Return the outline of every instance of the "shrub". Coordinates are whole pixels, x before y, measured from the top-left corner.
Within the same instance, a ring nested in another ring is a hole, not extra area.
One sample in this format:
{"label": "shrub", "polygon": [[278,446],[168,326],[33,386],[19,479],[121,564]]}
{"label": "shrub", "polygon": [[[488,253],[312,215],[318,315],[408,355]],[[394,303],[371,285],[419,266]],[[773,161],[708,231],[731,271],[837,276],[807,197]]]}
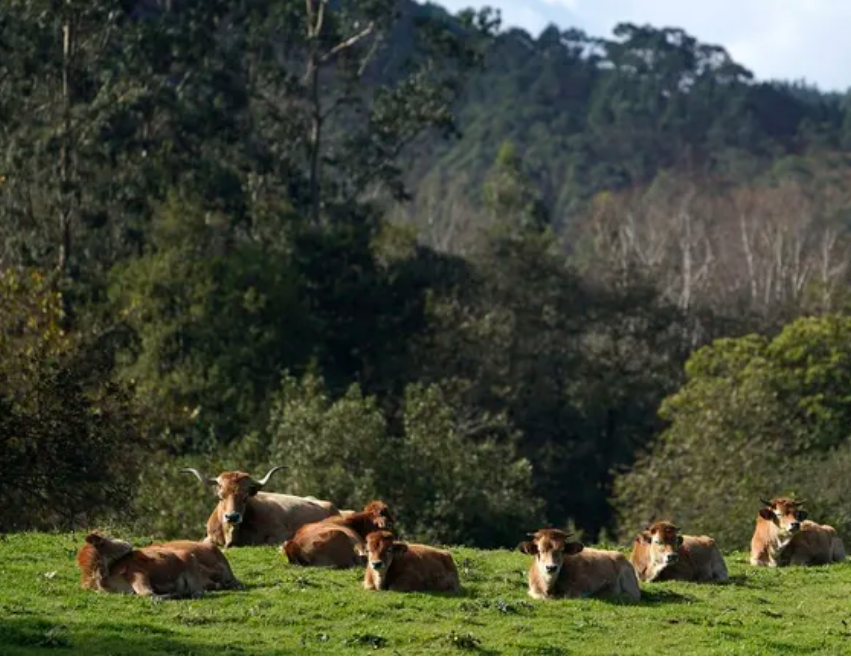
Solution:
{"label": "shrub", "polygon": [[319,377],[307,374],[300,382],[287,375],[270,418],[268,452],[263,464],[287,464],[288,491],[330,499],[342,508],[360,508],[373,497],[383,498],[397,511],[401,531],[424,540],[483,545],[514,545],[518,535],[540,520],[541,502],[532,495],[531,464],[517,456],[514,444],[516,437],[504,417],[477,416],[464,408],[456,385],[408,385],[402,411],[401,431],[393,432],[373,397],[364,396],[355,384],[338,400],[330,400]]}
{"label": "shrub", "polygon": [[670,423],[650,452],[638,461],[632,471],[616,477],[614,504],[618,513],[622,537],[627,537],[653,518],[670,517],[686,531],[712,533],[727,549],[747,547],[760,499],[787,494],[808,498],[814,519],[830,518],[841,523],[840,531],[848,531],[845,495],[827,473],[832,472],[841,479],[841,466],[851,458],[847,440],[851,409],[851,317],[828,316],[795,320],[772,340],[757,336],[720,340],[696,352],[686,364],[687,383],[664,402],[659,413]]}
{"label": "shrub", "polygon": [[142,442],[141,425],[128,391],[111,381],[109,364],[96,344],[63,328],[63,298],[40,272],[7,270],[0,272],[0,464],[0,531],[65,528],[89,524],[96,518],[123,508],[132,494],[138,449]]}

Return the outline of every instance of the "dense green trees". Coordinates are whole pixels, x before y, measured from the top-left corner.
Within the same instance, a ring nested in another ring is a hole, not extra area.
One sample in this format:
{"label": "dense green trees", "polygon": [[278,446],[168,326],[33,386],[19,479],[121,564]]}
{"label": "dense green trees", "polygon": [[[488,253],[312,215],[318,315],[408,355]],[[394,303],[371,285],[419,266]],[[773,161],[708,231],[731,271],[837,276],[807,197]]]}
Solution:
{"label": "dense green trees", "polygon": [[[570,225],[581,202],[596,193],[649,184],[662,169],[741,182],[772,166],[778,157],[836,148],[842,144],[849,106],[838,94],[823,94],[798,84],[758,82],[721,47],[703,43],[679,29],[619,24],[610,38],[593,37],[577,30],[549,27],[536,39],[517,29],[502,34],[489,54],[489,69],[472,80],[459,111],[464,130],[462,140],[437,147],[434,155],[414,170],[418,181],[424,171],[426,183],[419,186],[417,200],[422,211],[429,206],[436,186],[446,198],[464,197],[471,213],[476,211],[480,186],[504,139],[510,140],[527,163],[557,226]],[[453,188],[456,180],[463,188]]]}
{"label": "dense green trees", "polygon": [[[832,448],[844,455],[842,372],[829,366],[841,351],[842,332],[819,362],[817,332],[797,337],[795,324],[772,343],[772,332],[802,313],[842,312],[849,294],[847,107],[840,98],[796,85],[758,83],[720,48],[700,43],[680,30],[621,25],[610,40],[549,28],[536,40],[514,29],[493,38],[498,21],[489,10],[451,17],[435,6],[400,1],[240,0],[48,4],[8,0],[0,18],[0,439],[10,457],[2,463],[6,507],[27,509],[2,527],[73,525],[122,509],[117,519],[149,533],[198,536],[211,502],[178,467],[265,469],[276,462],[290,467],[278,489],[327,497],[354,508],[379,495],[397,507],[405,532],[434,540],[506,545],[541,522],[573,523],[591,534],[614,529],[613,480],[624,529],[639,516],[681,508],[625,504],[658,468],[692,467],[687,454],[659,463],[691,440],[692,397],[710,399],[719,434],[778,440],[777,421],[799,448],[802,473]],[[712,350],[693,356],[687,386],[677,394],[688,353],[715,338],[757,332],[768,336],[727,343],[743,369],[749,348],[773,363],[770,385],[762,374],[731,400],[731,387],[701,373]],[[705,472],[711,482],[751,481],[731,466]],[[667,422],[672,423],[632,475],[621,476]],[[836,511],[843,493],[825,486],[820,497]],[[754,398],[772,412],[746,412]]]}
{"label": "dense green trees", "polygon": [[754,335],[733,339],[722,339],[693,353],[686,366],[688,382],[676,393],[665,400],[660,411],[670,424],[650,450],[636,465],[634,470],[618,478],[615,488],[617,506],[625,532],[653,518],[674,517],[682,526],[699,528],[730,545],[746,545],[760,500],[790,493],[807,500],[820,519],[838,522],[843,533],[848,527],[847,497],[835,483],[848,461],[851,366],[851,320],[843,316],[829,315],[819,318],[802,318],[791,323],[772,339]]}

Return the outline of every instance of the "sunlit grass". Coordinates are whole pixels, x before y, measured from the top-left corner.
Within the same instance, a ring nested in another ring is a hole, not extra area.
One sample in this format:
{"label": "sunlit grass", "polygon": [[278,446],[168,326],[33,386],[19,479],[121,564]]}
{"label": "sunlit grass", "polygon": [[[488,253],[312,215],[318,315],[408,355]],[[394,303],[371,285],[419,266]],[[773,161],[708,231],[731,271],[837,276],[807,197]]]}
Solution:
{"label": "sunlit grass", "polygon": [[74,557],[83,535],[21,534],[0,539],[0,651],[4,654],[135,654],[158,653],[205,654],[396,654],[755,654],[759,653],[846,654],[851,650],[851,566],[775,569],[753,569],[740,552],[727,556],[732,582],[727,585],[668,583],[645,586],[641,603],[595,600],[533,601],[526,596],[525,573],[529,558],[516,552],[454,549],[464,589],[460,595],[375,593],[361,590],[362,572],[305,569],[289,565],[274,547],[232,549],[227,553],[237,576],[248,586],[244,591],[211,593],[201,600],[160,602],[131,596],[98,594],[80,589]]}

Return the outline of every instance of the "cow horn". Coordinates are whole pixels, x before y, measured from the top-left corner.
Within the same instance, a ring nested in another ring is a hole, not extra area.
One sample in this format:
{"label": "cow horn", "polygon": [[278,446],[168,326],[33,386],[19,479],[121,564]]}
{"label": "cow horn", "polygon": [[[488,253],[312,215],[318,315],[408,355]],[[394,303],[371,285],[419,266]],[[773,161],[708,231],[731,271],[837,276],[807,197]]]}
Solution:
{"label": "cow horn", "polygon": [[263,487],[269,482],[271,475],[279,470],[286,469],[286,466],[275,466],[271,468],[263,478],[259,480],[255,480],[259,487]]}
{"label": "cow horn", "polygon": [[182,473],[187,473],[192,474],[203,484],[218,484],[218,480],[215,478],[205,478],[197,469],[193,468],[184,468],[179,471]]}
{"label": "cow horn", "polygon": [[773,507],[773,502],[763,499],[765,498],[760,498],[761,504],[762,502],[765,506],[772,507]]}

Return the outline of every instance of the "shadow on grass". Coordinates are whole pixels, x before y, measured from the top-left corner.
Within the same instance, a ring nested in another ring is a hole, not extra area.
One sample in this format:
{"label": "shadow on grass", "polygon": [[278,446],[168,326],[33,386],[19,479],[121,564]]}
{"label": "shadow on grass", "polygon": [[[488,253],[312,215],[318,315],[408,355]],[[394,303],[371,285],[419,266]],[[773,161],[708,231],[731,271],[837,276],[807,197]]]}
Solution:
{"label": "shadow on grass", "polygon": [[674,604],[685,604],[693,601],[692,597],[671,591],[667,590],[656,590],[650,591],[642,589],[640,601],[628,600],[624,600],[618,603],[639,606],[652,606]]}
{"label": "shadow on grass", "polygon": [[0,641],[4,654],[121,654],[132,655],[155,654],[196,654],[200,653],[221,654],[224,647],[231,654],[241,654],[241,650],[189,639],[171,630],[139,624],[110,622],[106,623],[69,623],[40,618],[0,618]]}
{"label": "shadow on grass", "polygon": [[714,582],[712,581],[701,583],[710,586],[725,586],[748,587],[754,587],[754,584],[747,575],[745,573],[730,576],[726,582]]}

